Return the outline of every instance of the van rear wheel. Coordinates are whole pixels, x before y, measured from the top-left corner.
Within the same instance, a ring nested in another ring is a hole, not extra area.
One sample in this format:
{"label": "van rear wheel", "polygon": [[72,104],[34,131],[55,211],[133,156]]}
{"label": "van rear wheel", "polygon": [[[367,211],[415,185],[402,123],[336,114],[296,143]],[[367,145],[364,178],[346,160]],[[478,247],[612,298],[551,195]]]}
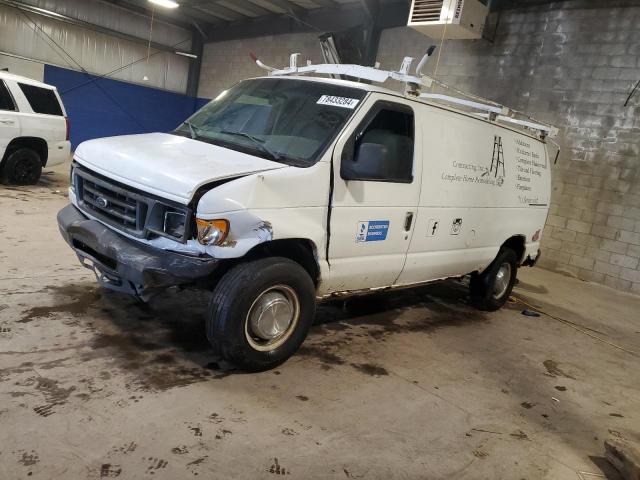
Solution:
{"label": "van rear wheel", "polygon": [[42,162],[40,157],[35,151],[28,148],[21,148],[11,153],[6,159],[2,167],[2,180],[7,183],[18,185],[32,185],[37,183],[41,175],[42,169]]}
{"label": "van rear wheel", "polygon": [[224,275],[215,288],[211,300],[206,321],[207,338],[217,352],[227,361],[244,370],[251,371],[261,371],[273,368],[290,358],[304,341],[315,316],[315,287],[308,273],[297,263],[283,257],[273,257],[246,262],[238,265]]}
{"label": "van rear wheel", "polygon": [[500,309],[507,301],[511,293],[516,280],[517,270],[517,257],[515,252],[508,248],[502,248],[495,260],[480,274],[473,274],[471,278],[470,287],[471,301],[473,305],[482,310],[493,311]]}

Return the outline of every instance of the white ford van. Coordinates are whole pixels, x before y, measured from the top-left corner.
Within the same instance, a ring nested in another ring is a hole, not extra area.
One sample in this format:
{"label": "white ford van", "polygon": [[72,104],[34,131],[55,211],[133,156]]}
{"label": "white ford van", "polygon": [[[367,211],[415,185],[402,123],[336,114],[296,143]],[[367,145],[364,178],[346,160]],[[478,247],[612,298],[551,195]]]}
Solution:
{"label": "white ford van", "polygon": [[57,165],[70,159],[69,125],[64,106],[55,87],[27,78],[0,71],[0,175],[5,182],[21,185],[35,184],[40,177],[42,168]]}
{"label": "white ford van", "polygon": [[[71,204],[58,213],[59,228],[84,265],[94,270],[101,285],[144,298],[159,289],[180,284],[201,284],[213,290],[206,322],[206,336],[222,357],[246,370],[264,370],[287,360],[302,343],[313,320],[317,300],[421,284],[440,279],[471,274],[471,299],[480,309],[498,310],[509,297],[519,265],[532,265],[539,256],[539,240],[547,215],[550,192],[550,167],[545,143],[548,127],[511,118],[505,109],[459,100],[476,113],[445,105],[456,99],[436,95],[421,99],[415,89],[403,94],[365,83],[297,75],[287,68],[265,77],[242,81],[199,110],[173,132],[115,137],[84,142],[76,151],[72,167]],[[362,78],[377,69],[363,67]]]}

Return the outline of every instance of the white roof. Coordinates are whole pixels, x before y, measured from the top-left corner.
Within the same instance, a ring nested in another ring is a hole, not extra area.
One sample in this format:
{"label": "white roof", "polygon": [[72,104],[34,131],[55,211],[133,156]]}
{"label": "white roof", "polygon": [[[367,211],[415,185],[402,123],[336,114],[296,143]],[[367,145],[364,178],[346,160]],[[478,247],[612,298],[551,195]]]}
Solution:
{"label": "white roof", "polygon": [[56,87],[27,77],[17,75],[4,71],[0,71],[0,79],[5,80],[9,80],[18,82],[39,87],[49,89],[56,89]]}
{"label": "white roof", "polygon": [[384,93],[402,96],[402,92],[378,86],[378,85],[346,80],[306,75],[290,75],[286,76],[267,76],[257,77],[255,78],[276,79],[291,79],[308,81],[331,84],[341,86],[361,89],[366,91]]}

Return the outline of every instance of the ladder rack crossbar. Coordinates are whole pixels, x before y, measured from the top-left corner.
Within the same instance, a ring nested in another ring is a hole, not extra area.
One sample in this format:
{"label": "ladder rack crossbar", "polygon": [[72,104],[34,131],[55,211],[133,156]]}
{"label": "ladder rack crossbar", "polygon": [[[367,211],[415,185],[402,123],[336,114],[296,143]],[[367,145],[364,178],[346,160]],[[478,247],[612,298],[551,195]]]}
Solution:
{"label": "ladder rack crossbar", "polygon": [[494,106],[464,99],[442,94],[420,93],[420,98],[435,100],[439,100],[451,103],[465,106],[498,114],[509,114],[509,109],[505,107]]}
{"label": "ladder rack crossbar", "polygon": [[[503,115],[498,115],[495,119],[495,121],[499,122],[515,124],[521,126],[531,129],[535,130],[539,130],[545,132],[551,136],[556,136],[558,132],[558,128],[547,125],[526,120],[517,119]],[[488,114],[478,113],[476,115],[484,118],[488,118],[490,116]]]}
{"label": "ladder rack crossbar", "polygon": [[379,83],[384,83],[387,79],[392,79],[403,82],[408,83],[422,84],[422,79],[418,77],[399,72],[381,70],[373,67],[362,66],[353,64],[318,64],[299,67],[289,67],[284,69],[274,70],[269,72],[269,76],[281,76],[312,73],[338,75],[343,75]]}

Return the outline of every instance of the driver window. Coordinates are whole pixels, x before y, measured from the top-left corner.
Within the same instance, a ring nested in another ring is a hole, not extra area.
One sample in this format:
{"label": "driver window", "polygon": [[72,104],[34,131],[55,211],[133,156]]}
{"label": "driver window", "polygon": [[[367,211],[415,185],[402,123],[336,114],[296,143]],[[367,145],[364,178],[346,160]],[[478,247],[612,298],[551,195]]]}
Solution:
{"label": "driver window", "polygon": [[343,152],[341,166],[341,177],[346,180],[358,180],[403,183],[411,183],[413,179],[414,117],[412,109],[408,106],[386,102],[378,102],[356,131],[355,135],[347,143]]}

